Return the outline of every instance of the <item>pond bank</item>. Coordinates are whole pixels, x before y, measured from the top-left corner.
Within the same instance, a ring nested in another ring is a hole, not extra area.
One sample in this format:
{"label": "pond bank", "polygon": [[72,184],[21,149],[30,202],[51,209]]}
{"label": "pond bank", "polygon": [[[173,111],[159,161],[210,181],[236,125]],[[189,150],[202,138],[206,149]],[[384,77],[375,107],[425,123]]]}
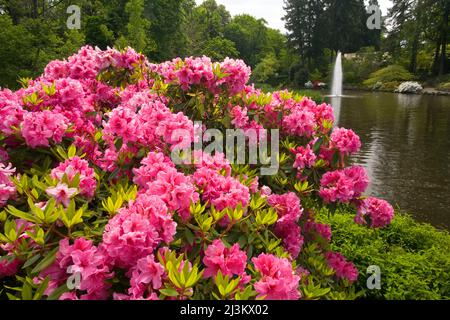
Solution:
{"label": "pond bank", "polygon": [[[433,95],[446,96],[450,96],[450,91],[443,91],[433,87],[426,87],[425,89],[420,92],[416,93],[412,93],[410,94],[417,95]],[[358,91],[369,92],[377,92],[396,93],[391,90],[376,89],[376,90],[368,88],[360,87],[348,86],[344,86],[344,90]]]}

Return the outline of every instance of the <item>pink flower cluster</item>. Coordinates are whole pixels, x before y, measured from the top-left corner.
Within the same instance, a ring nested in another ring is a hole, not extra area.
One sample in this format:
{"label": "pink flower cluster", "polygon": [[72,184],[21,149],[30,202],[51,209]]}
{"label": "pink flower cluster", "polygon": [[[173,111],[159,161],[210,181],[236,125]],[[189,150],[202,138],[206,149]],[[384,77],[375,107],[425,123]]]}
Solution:
{"label": "pink flower cluster", "polygon": [[88,198],[92,198],[94,196],[97,184],[94,171],[93,169],[89,167],[89,163],[85,160],[78,157],[73,157],[61,163],[51,171],[51,176],[52,178],[61,182],[64,176],[67,176],[68,182],[71,183],[76,175],[79,174],[79,194]]}
{"label": "pink flower cluster", "polygon": [[104,231],[102,244],[111,260],[111,264],[120,268],[129,269],[135,266],[138,260],[152,254],[159,244],[163,241],[170,243],[173,239],[175,233],[176,225],[167,209],[166,205],[159,197],[143,195],[127,208],[123,209],[114,217],[107,224]]}
{"label": "pink flower cluster", "polygon": [[15,196],[16,192],[16,189],[13,182],[9,179],[15,172],[15,167],[14,169],[10,163],[6,167],[1,161],[0,163],[0,208],[5,206],[7,201]]}
{"label": "pink flower cluster", "polygon": [[134,177],[133,182],[141,188],[148,188],[148,186],[151,182],[155,181],[159,172],[168,172],[175,168],[175,166],[170,159],[170,158],[161,153],[150,152],[141,162],[141,167],[133,169]]}
{"label": "pink flower cluster", "polygon": [[[64,294],[59,298],[62,300],[70,299],[71,300],[77,299],[90,300],[103,300],[107,298],[110,286],[106,280],[112,278],[114,274],[112,273],[108,264],[108,258],[104,250],[93,245],[92,241],[85,240],[84,238],[77,238],[71,246],[68,239],[61,240],[55,262],[49,267],[40,273],[39,278],[42,279],[49,276],[50,281],[45,293],[49,295],[60,286],[66,283],[68,279],[72,276],[76,278],[78,273],[80,282],[76,288],[78,290]],[[79,297],[78,292],[81,294]]]}
{"label": "pink flower cluster", "polygon": [[328,264],[335,272],[336,277],[340,279],[344,279],[350,282],[355,282],[358,278],[358,271],[352,263],[347,261],[343,255],[339,253],[333,252],[328,252],[325,256],[327,260]]}
{"label": "pink flower cluster", "polygon": [[324,174],[321,180],[321,186],[319,194],[323,199],[324,201],[329,203],[338,201],[346,203],[362,195],[369,185],[369,179],[365,170],[363,167],[355,166],[344,169],[328,172]]}
{"label": "pink flower cluster", "polygon": [[285,258],[279,258],[273,255],[266,254],[262,254],[252,259],[256,270],[260,273],[261,279],[254,284],[254,288],[259,293],[258,297],[268,300],[298,300],[300,297],[300,293],[298,289],[300,278],[298,275],[294,274],[291,263]]}
{"label": "pink flower cluster", "polygon": [[357,153],[361,147],[361,142],[359,136],[355,134],[354,130],[342,128],[338,128],[332,131],[331,138],[331,146],[339,151],[341,154],[346,155]]}
{"label": "pink flower cluster", "polygon": [[194,173],[193,178],[196,185],[200,188],[203,201],[207,201],[219,211],[229,208],[235,209],[240,203],[244,209],[249,204],[250,197],[249,188],[241,183],[235,178],[231,176],[223,176],[216,170],[210,169],[206,167],[201,167]]}
{"label": "pink flower cluster", "polygon": [[190,202],[195,203],[199,200],[199,196],[193,183],[192,182],[192,177],[186,175],[173,168],[171,168],[166,171],[161,171],[159,172],[155,181],[149,184],[145,193],[147,195],[151,195],[158,196],[167,206],[170,211],[175,212],[185,221],[189,220],[190,216]]}
{"label": "pink flower cluster", "polygon": [[331,241],[332,231],[331,233],[331,228],[329,225],[316,222],[311,216],[305,223],[303,227],[303,231],[305,235],[307,235],[310,240],[314,241],[318,240],[317,237],[318,236],[327,241]]}
{"label": "pink flower cluster", "polygon": [[48,110],[45,110],[41,112],[31,112],[24,114],[24,118],[21,129],[22,135],[28,145],[33,148],[40,147],[49,147],[50,142],[57,143],[61,142],[65,133],[68,128],[68,120],[62,115],[58,113],[54,113]]}
{"label": "pink flower cluster", "polygon": [[[166,83],[178,83],[184,91],[189,90],[193,86],[203,86],[212,92],[217,93],[221,89],[226,89],[229,93],[233,95],[243,90],[250,77],[251,69],[241,60],[226,59],[220,63],[212,63],[210,58],[204,56],[199,58],[190,57],[183,60],[179,58],[157,65],[150,65],[152,71],[162,76]],[[221,79],[214,73],[216,68],[222,73]]]}
{"label": "pink flower cluster", "polygon": [[0,90],[0,116],[2,120],[0,123],[0,132],[6,135],[10,135],[14,133],[14,128],[19,128],[21,123],[23,120],[24,111],[21,106],[19,102],[19,98],[13,92],[8,89]]}
{"label": "pink flower cluster", "polygon": [[251,279],[247,274],[246,276],[245,270],[247,263],[247,256],[245,252],[240,249],[238,244],[235,244],[229,248],[226,247],[221,240],[214,240],[212,244],[205,250],[205,255],[203,259],[203,262],[206,267],[204,274],[205,278],[215,277],[219,271],[225,276],[233,277],[234,276],[240,276],[242,285],[246,283]]}
{"label": "pink flower cluster", "polygon": [[311,168],[316,162],[317,157],[313,151],[310,145],[308,145],[305,147],[301,146],[292,151],[295,155],[295,159],[293,167],[299,170],[302,170],[306,168]]}
{"label": "pink flower cluster", "polygon": [[301,234],[301,229],[298,222],[303,212],[303,208],[301,206],[299,198],[293,193],[288,193],[283,195],[272,195],[268,197],[268,204],[274,208],[275,208],[278,214],[278,220],[275,227],[275,234],[283,240],[283,244],[285,248],[295,260],[299,254],[304,241],[303,237]]}
{"label": "pink flower cluster", "polygon": [[114,300],[157,300],[159,296],[153,291],[161,288],[164,274],[164,268],[161,264],[156,262],[153,255],[149,255],[138,260],[136,266],[132,269],[130,283],[130,287],[128,290],[128,295],[114,293]]}
{"label": "pink flower cluster", "polygon": [[359,206],[357,214],[355,218],[355,222],[362,225],[368,225],[373,228],[382,228],[390,224],[394,216],[394,209],[387,201],[371,197],[363,200]]}

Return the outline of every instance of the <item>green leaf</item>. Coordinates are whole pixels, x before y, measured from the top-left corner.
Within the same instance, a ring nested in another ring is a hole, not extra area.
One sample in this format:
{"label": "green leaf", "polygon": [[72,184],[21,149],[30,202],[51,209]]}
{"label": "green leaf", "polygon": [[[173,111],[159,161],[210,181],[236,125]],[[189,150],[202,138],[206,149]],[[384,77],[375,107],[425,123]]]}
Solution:
{"label": "green leaf", "polygon": [[76,155],[76,151],[77,151],[75,146],[73,145],[71,145],[68,150],[68,154],[67,152],[69,158],[71,158],[75,156]]}
{"label": "green leaf", "polygon": [[25,282],[23,286],[21,295],[23,300],[32,300],[32,288],[30,284],[26,281]]}
{"label": "green leaf", "polygon": [[48,286],[50,278],[48,277],[46,277],[44,281],[40,284],[33,297],[33,300],[37,300],[41,299],[44,293]]}
{"label": "green leaf", "polygon": [[166,296],[171,297],[176,297],[180,294],[174,289],[170,288],[165,288],[167,289],[162,289],[158,290],[161,291],[159,292]]}
{"label": "green leaf", "polygon": [[190,229],[186,229],[185,231],[185,235],[186,239],[190,245],[193,245],[194,241],[194,236]]}
{"label": "green leaf", "polygon": [[35,255],[26,261],[22,267],[22,269],[26,269],[28,267],[32,265],[40,258],[41,258],[41,255],[39,253]]}
{"label": "green leaf", "polygon": [[10,205],[7,208],[8,213],[19,218],[21,218],[28,221],[36,223],[38,222],[36,218],[30,214],[19,210],[14,207]]}
{"label": "green leaf", "polygon": [[59,246],[58,246],[48,253],[43,260],[39,262],[31,272],[33,274],[38,273],[46,268],[51,265],[54,261],[56,257],[56,253],[58,252],[59,248]]}

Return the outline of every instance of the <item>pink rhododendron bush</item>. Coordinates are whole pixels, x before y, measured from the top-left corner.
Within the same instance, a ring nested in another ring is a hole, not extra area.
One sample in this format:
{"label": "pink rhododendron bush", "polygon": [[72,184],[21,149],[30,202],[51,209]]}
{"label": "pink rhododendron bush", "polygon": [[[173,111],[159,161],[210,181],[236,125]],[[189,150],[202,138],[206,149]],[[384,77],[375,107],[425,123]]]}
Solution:
{"label": "pink rhododendron bush", "polygon": [[[362,167],[348,165],[350,156],[361,148],[360,138],[351,130],[333,127],[333,107],[284,91],[266,94],[248,84],[250,70],[242,61],[229,59],[215,64],[208,57],[179,59],[155,65],[130,48],[123,51],[111,49],[103,51],[86,46],[65,61],[51,61],[38,79],[23,81],[23,88],[15,92],[3,88],[0,94],[0,298],[23,299],[326,299],[356,298],[358,294],[352,285],[358,278],[358,270],[342,254],[329,250],[333,230],[316,220],[316,212],[328,207],[330,214],[341,207],[354,211],[356,223],[372,228],[383,228],[393,219],[393,208],[385,201],[364,196],[370,180]],[[271,174],[260,174],[267,163],[250,163],[251,152],[246,152],[244,164],[236,164],[221,152],[208,153],[205,148],[213,139],[205,134],[210,127],[217,130],[240,129],[244,132],[246,151],[279,138],[278,168]]]}

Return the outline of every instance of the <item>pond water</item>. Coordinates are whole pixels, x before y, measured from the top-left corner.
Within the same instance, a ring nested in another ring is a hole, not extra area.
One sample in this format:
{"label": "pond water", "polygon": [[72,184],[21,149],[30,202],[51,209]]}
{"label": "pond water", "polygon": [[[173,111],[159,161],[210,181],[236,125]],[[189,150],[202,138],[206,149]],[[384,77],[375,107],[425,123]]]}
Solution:
{"label": "pond water", "polygon": [[450,229],[450,96],[409,95],[369,92],[347,92],[340,102],[334,98],[327,98],[335,107],[336,118],[339,126],[353,129],[360,136],[363,143],[362,149],[354,158],[354,163],[362,165],[366,168],[371,178],[370,194],[387,200],[404,211],[411,213],[417,220],[427,222],[441,228]]}

